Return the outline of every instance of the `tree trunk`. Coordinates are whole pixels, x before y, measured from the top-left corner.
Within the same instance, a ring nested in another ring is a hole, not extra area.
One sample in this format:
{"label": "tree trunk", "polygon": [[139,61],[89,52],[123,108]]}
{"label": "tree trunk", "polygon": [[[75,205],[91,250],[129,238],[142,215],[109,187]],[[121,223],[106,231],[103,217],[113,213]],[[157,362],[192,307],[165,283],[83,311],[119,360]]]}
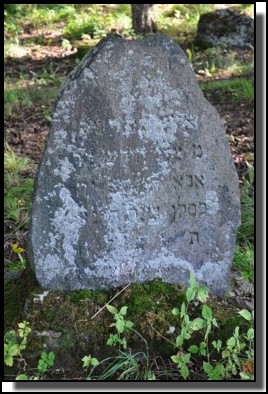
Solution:
{"label": "tree trunk", "polygon": [[148,33],[152,32],[156,32],[156,26],[153,20],[152,13],[152,11],[154,4],[131,4],[132,10],[132,22],[135,33],[140,34]]}

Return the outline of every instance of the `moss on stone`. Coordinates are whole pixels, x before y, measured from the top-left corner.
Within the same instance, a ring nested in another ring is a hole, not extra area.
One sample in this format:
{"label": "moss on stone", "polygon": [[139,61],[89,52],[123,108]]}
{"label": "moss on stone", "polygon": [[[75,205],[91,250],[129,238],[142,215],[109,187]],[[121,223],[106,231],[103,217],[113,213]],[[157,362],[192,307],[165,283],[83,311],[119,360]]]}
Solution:
{"label": "moss on stone", "polygon": [[[95,291],[81,290],[72,292],[50,291],[46,292],[21,276],[17,281],[6,284],[5,291],[9,295],[5,301],[9,306],[5,312],[5,319],[7,313],[7,328],[17,328],[18,321],[29,320],[32,331],[26,351],[25,356],[30,367],[35,368],[42,351],[54,351],[56,355],[55,368],[69,368],[73,377],[74,376],[83,374],[82,363],[81,359],[86,355],[92,355],[100,360],[118,353],[117,348],[107,346],[108,335],[116,331],[109,326],[114,322],[113,316],[106,308],[100,309],[115,296],[111,304],[119,309],[125,305],[129,307],[125,318],[134,322],[134,328],[141,334],[145,341],[134,333],[127,334],[128,343],[132,352],[141,351],[146,351],[146,341],[148,344],[150,357],[160,356],[169,358],[172,354],[176,354],[176,347],[167,341],[163,337],[174,343],[180,330],[180,319],[172,315],[172,308],[180,307],[185,298],[185,289],[181,286],[164,283],[160,280],[156,280],[142,284],[132,284],[116,297],[120,289],[114,289],[107,291]],[[210,339],[221,339],[223,343],[232,335],[236,326],[244,327],[248,323],[239,317],[237,308],[216,297],[210,297],[208,303],[213,312],[213,316],[218,320],[219,328],[213,328]],[[201,317],[202,305],[192,303],[188,310],[191,319]],[[185,343],[185,348],[202,341],[203,335],[194,333],[191,339]],[[172,335],[167,333],[172,325],[176,331]],[[24,302],[27,297],[26,308]],[[91,318],[100,311],[93,319]]]}
{"label": "moss on stone", "polygon": [[90,301],[94,302],[98,304],[105,304],[108,300],[108,292],[103,291],[83,290],[76,290],[78,291],[74,291],[70,292],[70,301],[76,304],[78,304],[81,302],[86,301]]}

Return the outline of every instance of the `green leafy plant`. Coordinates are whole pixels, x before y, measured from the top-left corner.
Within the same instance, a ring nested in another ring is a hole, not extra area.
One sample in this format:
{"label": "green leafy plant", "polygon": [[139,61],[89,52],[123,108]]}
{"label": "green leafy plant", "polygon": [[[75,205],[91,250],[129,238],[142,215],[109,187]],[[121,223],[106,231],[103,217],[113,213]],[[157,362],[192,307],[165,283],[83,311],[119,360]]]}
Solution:
{"label": "green leafy plant", "polygon": [[[29,322],[25,321],[19,323],[17,332],[11,330],[5,333],[4,340],[4,363],[10,367],[14,365],[14,359],[18,358],[22,361],[24,361],[24,369],[26,368],[27,364],[25,359],[23,358],[22,351],[26,349],[28,337],[31,332],[31,328],[29,326]],[[42,352],[41,356],[38,363],[37,370],[40,372],[36,375],[28,375],[24,373],[17,376],[15,380],[37,380],[42,379],[44,375],[54,364],[55,355],[54,352]]]}
{"label": "green leafy plant", "polygon": [[[110,304],[106,304],[106,309],[113,315],[115,322],[109,326],[116,329],[116,334],[111,334],[107,342],[108,346],[118,346],[118,355],[107,358],[99,362],[97,359],[91,356],[86,356],[82,359],[84,368],[92,367],[87,379],[88,380],[106,380],[110,379],[123,380],[155,380],[155,374],[150,370],[149,361],[149,351],[147,342],[138,331],[134,330],[134,323],[126,319],[126,315],[128,307],[126,306],[121,307],[120,310]],[[126,350],[128,346],[127,339],[125,335],[130,333],[138,335],[145,344],[146,352],[139,352],[132,354],[131,350],[127,351]],[[93,372],[96,366],[100,366],[103,370],[98,376],[93,376]],[[121,346],[125,350],[121,351]]]}
{"label": "green leafy plant", "polygon": [[[216,380],[229,379],[240,374],[241,379],[254,379],[253,373],[246,373],[243,369],[243,360],[249,360],[253,364],[254,356],[254,328],[250,327],[246,334],[241,334],[239,326],[235,327],[233,334],[224,345],[220,339],[214,339],[211,343],[210,338],[210,334],[218,328],[218,323],[214,316],[211,308],[207,304],[202,305],[201,317],[197,317],[191,321],[188,311],[191,303],[197,299],[203,304],[206,300],[208,289],[204,286],[199,286],[194,277],[190,275],[190,284],[186,291],[186,301],[182,303],[181,308],[174,308],[171,313],[180,319],[180,332],[176,339],[176,345],[178,349],[177,354],[171,357],[172,361],[177,364],[179,370],[182,377],[186,380],[190,374],[189,367],[193,355],[198,355],[205,358],[203,361],[203,368],[208,380]],[[188,349],[187,354],[185,351],[185,342],[197,338],[196,333],[202,334],[202,341],[198,344],[192,344]],[[246,310],[242,310],[238,314],[249,322],[253,323],[253,314]],[[212,353],[214,358],[212,363],[211,358]],[[218,357],[215,363],[215,357]]]}
{"label": "green leafy plant", "polygon": [[83,368],[88,368],[90,366],[97,367],[95,366],[99,365],[99,363],[97,359],[96,358],[92,358],[91,355],[87,356],[86,356],[82,359],[83,363]]}
{"label": "green leafy plant", "polygon": [[[184,342],[188,340],[192,337],[193,332],[203,329],[206,325],[205,343],[205,347],[207,342],[209,333],[211,329],[212,319],[212,314],[210,308],[205,305],[202,312],[203,318],[197,318],[191,321],[188,313],[190,302],[197,298],[199,302],[205,302],[208,292],[208,287],[198,285],[193,275],[190,274],[189,286],[186,291],[186,302],[183,302],[180,309],[176,308],[172,309],[172,314],[179,317],[181,325],[179,334],[176,339],[176,346],[180,349],[177,355],[171,357],[172,361],[177,364],[183,378],[186,380],[189,375],[189,370],[188,366],[191,357],[191,353],[204,352],[204,345],[200,344],[199,348],[195,345],[193,345],[188,349],[189,353],[185,353],[183,347]],[[212,321],[215,325],[215,320]]]}
{"label": "green leafy plant", "polygon": [[4,363],[8,366],[13,366],[14,362],[14,358],[18,357],[16,356],[22,357],[21,351],[26,349],[27,341],[28,337],[31,332],[28,321],[24,321],[20,323],[19,322],[18,327],[19,327],[17,333],[13,330],[7,332],[4,337]]}
{"label": "green leafy plant", "polygon": [[44,376],[47,371],[54,365],[55,356],[54,352],[42,352],[37,366],[38,374],[36,375],[19,374],[16,378],[16,380],[39,380],[44,379]]}
{"label": "green leafy plant", "polygon": [[106,307],[109,312],[114,315],[114,320],[116,321],[109,326],[111,327],[115,327],[117,332],[115,333],[117,334],[110,334],[110,336],[107,342],[107,344],[111,346],[115,346],[118,344],[124,348],[122,349],[127,349],[127,342],[126,337],[122,335],[125,334],[130,331],[133,327],[133,323],[129,320],[125,320],[125,316],[127,312],[127,306],[123,306],[119,311],[114,306],[107,304]]}
{"label": "green leafy plant", "polygon": [[38,367],[37,367],[41,375],[41,376],[47,372],[49,368],[51,368],[54,364],[55,355],[54,352],[48,352],[50,353],[42,352],[41,356],[38,363]]}

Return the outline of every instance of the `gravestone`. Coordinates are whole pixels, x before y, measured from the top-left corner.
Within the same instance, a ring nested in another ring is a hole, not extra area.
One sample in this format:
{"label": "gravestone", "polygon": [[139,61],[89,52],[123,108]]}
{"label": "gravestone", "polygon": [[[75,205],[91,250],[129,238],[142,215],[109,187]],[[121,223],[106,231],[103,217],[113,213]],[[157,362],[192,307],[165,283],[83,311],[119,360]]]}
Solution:
{"label": "gravestone", "polygon": [[90,52],[69,76],[61,88],[55,105],[51,129],[37,175],[33,200],[29,236],[31,262],[39,282],[46,289],[72,290],[77,289],[104,289],[161,278],[165,282],[187,284],[192,271],[200,283],[205,283],[217,294],[222,295],[228,287],[236,233],[240,220],[240,208],[238,178],[220,118],[215,108],[204,98],[185,55],[178,45],[165,35],[150,35],[139,41],[129,41],[116,36],[107,36]]}
{"label": "gravestone", "polygon": [[206,13],[201,15],[198,23],[195,41],[196,44],[204,48],[221,46],[228,49],[235,48],[249,48],[254,45],[254,20],[249,16],[241,13],[239,7],[228,7],[230,8],[216,10],[212,12]]}

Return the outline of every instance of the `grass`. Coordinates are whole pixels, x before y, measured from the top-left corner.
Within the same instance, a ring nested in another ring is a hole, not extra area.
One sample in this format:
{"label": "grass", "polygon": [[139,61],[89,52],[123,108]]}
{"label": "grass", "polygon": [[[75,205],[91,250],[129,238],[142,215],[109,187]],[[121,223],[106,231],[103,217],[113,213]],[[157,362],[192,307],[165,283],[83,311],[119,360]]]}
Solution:
{"label": "grass", "polygon": [[242,246],[237,245],[235,250],[233,264],[233,268],[237,270],[241,273],[243,279],[245,280],[249,280],[250,282],[254,282],[254,249],[252,245],[248,242],[247,242]]}
{"label": "grass", "polygon": [[149,365],[149,358],[147,353],[140,352],[133,354],[121,351],[119,355],[103,360],[100,364],[104,365],[108,364],[101,373],[93,377],[88,378],[88,380],[101,380],[101,381],[113,379],[114,380],[155,380],[154,373],[150,370]]}
{"label": "grass", "polygon": [[106,35],[106,28],[107,24],[105,18],[104,18],[96,12],[92,12],[90,13],[86,13],[77,15],[68,23],[63,32],[65,37],[75,39],[79,39],[85,34],[89,35],[92,39],[97,37],[100,38]]}
{"label": "grass", "polygon": [[7,88],[5,85],[4,99],[5,111],[5,115],[8,117],[15,115],[15,113],[21,110],[21,108],[25,106],[43,104],[45,96],[46,104],[48,104],[55,100],[58,90],[58,85],[59,83],[57,79],[57,86],[49,87],[31,86],[27,88],[16,87],[12,88]]}
{"label": "grass", "polygon": [[205,83],[201,84],[201,88],[206,91],[218,91],[222,94],[231,94],[235,100],[239,101],[240,100],[250,100],[254,98],[254,82],[252,79],[242,78],[236,78],[229,80],[225,80],[209,81]]}
{"label": "grass", "polygon": [[233,267],[240,272],[243,278],[252,282],[254,281],[254,168],[251,166],[249,166],[248,175],[248,179],[245,179],[241,192],[241,224],[238,230],[237,235],[237,243],[234,255]]}
{"label": "grass", "polygon": [[7,252],[5,259],[5,270],[9,272],[27,268],[26,267],[26,260],[20,255],[15,257],[15,253],[11,251],[12,244],[16,243],[20,245],[28,226],[30,204],[32,195],[34,182],[32,177],[28,176],[33,174],[33,168],[32,164],[28,158],[16,155],[10,147],[6,147],[4,155],[4,211],[5,233],[5,249]]}
{"label": "grass", "polygon": [[243,63],[236,58],[237,55],[235,51],[229,51],[223,50],[218,47],[212,47],[214,48],[209,48],[205,50],[202,54],[203,60],[204,59],[203,63],[203,67],[208,69],[210,71],[213,67],[216,71],[223,70],[227,72],[240,74],[246,72],[253,71],[253,50],[251,56],[251,62]]}
{"label": "grass", "polygon": [[156,23],[160,31],[166,34],[170,35],[174,37],[180,37],[180,42],[185,41],[193,40],[196,32],[198,21],[201,14],[214,10],[214,4],[179,4],[171,5],[167,4],[163,5],[162,4],[157,6],[156,13]]}
{"label": "grass", "polygon": [[240,243],[248,241],[252,243],[254,242],[254,170],[253,166],[249,165],[248,177],[245,181],[241,191],[241,224],[238,230],[237,236]]}
{"label": "grass", "polygon": [[24,176],[32,172],[32,167],[29,158],[16,156],[12,149],[6,148],[4,155],[4,218],[5,222],[10,223],[14,237],[16,238],[16,233],[18,229],[26,226],[28,222],[28,214],[33,187],[33,179]]}
{"label": "grass", "polygon": [[[80,39],[87,35],[90,38],[103,38],[106,34],[112,30],[118,31],[122,34],[128,34],[132,33],[131,25],[130,4],[127,10],[124,6],[124,8],[108,8],[109,12],[103,14],[101,7],[92,7],[88,10],[80,10],[80,12],[76,13],[72,19],[68,21],[63,31],[64,36],[70,39]],[[120,5],[125,6],[127,5]]]}

